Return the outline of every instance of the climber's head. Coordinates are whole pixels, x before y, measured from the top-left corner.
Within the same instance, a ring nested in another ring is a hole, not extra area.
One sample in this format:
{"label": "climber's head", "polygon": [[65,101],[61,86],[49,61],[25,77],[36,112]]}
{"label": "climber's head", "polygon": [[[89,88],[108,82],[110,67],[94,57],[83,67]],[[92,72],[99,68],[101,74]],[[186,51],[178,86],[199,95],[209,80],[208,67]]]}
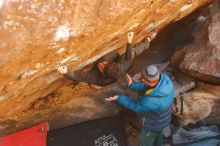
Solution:
{"label": "climber's head", "polygon": [[105,76],[113,77],[113,78],[118,74],[119,68],[117,64],[113,62],[108,62],[105,61],[98,63],[98,68],[101,73]]}

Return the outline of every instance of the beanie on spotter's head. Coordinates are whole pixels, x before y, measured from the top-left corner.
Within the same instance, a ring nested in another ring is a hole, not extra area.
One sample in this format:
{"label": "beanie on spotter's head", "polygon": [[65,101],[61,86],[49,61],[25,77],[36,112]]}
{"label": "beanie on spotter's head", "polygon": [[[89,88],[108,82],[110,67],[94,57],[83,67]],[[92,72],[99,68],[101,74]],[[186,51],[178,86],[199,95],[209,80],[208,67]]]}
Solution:
{"label": "beanie on spotter's head", "polygon": [[150,81],[152,81],[156,80],[160,78],[160,73],[157,67],[158,66],[152,65],[149,66],[143,69],[142,73],[143,77]]}

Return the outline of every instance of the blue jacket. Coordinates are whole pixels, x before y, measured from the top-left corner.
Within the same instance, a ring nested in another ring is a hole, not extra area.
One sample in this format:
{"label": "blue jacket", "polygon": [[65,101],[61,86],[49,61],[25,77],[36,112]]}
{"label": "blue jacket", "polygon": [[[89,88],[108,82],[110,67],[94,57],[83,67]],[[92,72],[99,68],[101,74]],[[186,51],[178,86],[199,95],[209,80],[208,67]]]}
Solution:
{"label": "blue jacket", "polygon": [[[160,131],[164,129],[165,127],[169,125],[171,119],[172,111],[172,107],[174,92],[174,87],[172,82],[167,75],[161,73],[160,80],[159,82],[153,91],[149,94],[145,94],[137,99],[134,99],[124,95],[119,95],[117,101],[121,104],[127,108],[134,111],[138,113],[146,113],[145,116],[146,114],[144,125],[143,125],[146,130],[156,131]],[[144,82],[136,83],[133,82],[129,88],[135,91],[145,90],[149,89],[149,85],[148,87]]]}

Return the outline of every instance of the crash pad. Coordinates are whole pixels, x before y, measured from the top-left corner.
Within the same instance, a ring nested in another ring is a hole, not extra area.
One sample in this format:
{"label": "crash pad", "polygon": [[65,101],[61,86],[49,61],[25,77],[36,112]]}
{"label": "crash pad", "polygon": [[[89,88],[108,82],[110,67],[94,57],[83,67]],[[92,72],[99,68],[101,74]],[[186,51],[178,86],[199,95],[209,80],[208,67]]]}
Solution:
{"label": "crash pad", "polygon": [[126,141],[122,119],[118,116],[116,117],[111,117],[103,119],[95,120],[86,122],[79,124],[48,132],[48,141],[47,146],[99,146],[126,146]]}
{"label": "crash pad", "polygon": [[49,126],[47,122],[40,124],[36,126],[23,130],[16,133],[1,137],[0,138],[0,146],[46,146],[46,141],[47,135],[49,128]]}

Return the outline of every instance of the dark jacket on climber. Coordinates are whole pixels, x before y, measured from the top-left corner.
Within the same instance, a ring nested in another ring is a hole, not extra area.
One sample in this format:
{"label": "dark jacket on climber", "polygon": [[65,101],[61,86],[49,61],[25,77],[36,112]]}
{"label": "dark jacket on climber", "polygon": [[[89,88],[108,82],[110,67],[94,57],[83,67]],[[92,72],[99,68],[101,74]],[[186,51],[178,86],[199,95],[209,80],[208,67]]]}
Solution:
{"label": "dark jacket on climber", "polygon": [[87,71],[83,72],[84,71],[69,72],[63,73],[64,76],[69,79],[76,82],[86,82],[88,83],[97,85],[102,86],[108,85],[116,81],[120,78],[124,76],[131,65],[133,60],[136,56],[141,54],[144,50],[148,49],[150,41],[156,36],[156,33],[150,33],[150,35],[145,39],[141,42],[135,46],[132,46],[131,41],[133,37],[133,34],[134,33],[130,34],[131,35],[130,37],[128,32],[128,41],[124,55],[120,56],[118,52],[116,50],[111,52],[104,56],[94,63],[91,69]]}

